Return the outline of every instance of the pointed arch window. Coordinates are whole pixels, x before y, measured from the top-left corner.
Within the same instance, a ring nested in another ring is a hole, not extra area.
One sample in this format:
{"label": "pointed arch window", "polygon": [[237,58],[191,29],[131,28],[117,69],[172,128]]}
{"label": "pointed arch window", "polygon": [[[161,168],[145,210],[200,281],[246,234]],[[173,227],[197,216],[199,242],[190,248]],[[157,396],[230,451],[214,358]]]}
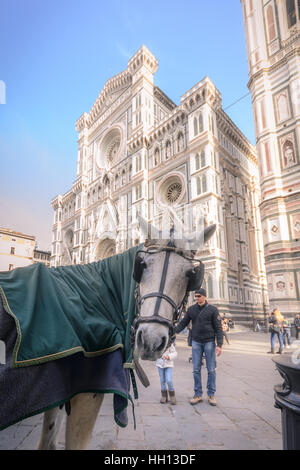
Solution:
{"label": "pointed arch window", "polygon": [[224,274],[221,274],[219,280],[219,290],[220,298],[224,299],[225,297],[225,287]]}
{"label": "pointed arch window", "polygon": [[168,140],[166,143],[166,159],[170,158],[171,156],[171,142]]}
{"label": "pointed arch window", "polygon": [[197,195],[201,194],[202,190],[201,189],[201,178],[199,177],[197,177],[196,181],[196,185]]}
{"label": "pointed arch window", "polygon": [[208,274],[207,279],[207,290],[208,298],[213,298],[213,283],[211,274]]}
{"label": "pointed arch window", "polygon": [[207,192],[207,178],[205,174],[201,176],[196,178],[196,187],[197,195]]}
{"label": "pointed arch window", "polygon": [[216,247],[219,248],[220,248],[219,236],[218,231],[215,232],[216,242]]}
{"label": "pointed arch window", "polygon": [[195,159],[195,169],[196,171],[200,169],[205,167],[206,165],[206,159],[205,150],[202,150],[199,156],[199,153],[196,154]]}
{"label": "pointed arch window", "polygon": [[202,191],[203,193],[207,192],[207,180],[206,175],[203,175],[202,178]]}
{"label": "pointed arch window", "polygon": [[286,10],[287,14],[288,26],[290,28],[295,25],[300,18],[300,0],[286,0]]}
{"label": "pointed arch window", "polygon": [[195,137],[198,133],[198,122],[196,116],[194,119],[194,135]]}
{"label": "pointed arch window", "polygon": [[203,116],[201,112],[199,115],[198,122],[199,120],[199,133],[203,132],[204,128],[203,123]]}
{"label": "pointed arch window", "polygon": [[159,148],[156,148],[154,152],[154,166],[157,166],[159,162],[159,157],[160,151],[159,153]]}
{"label": "pointed arch window", "polygon": [[136,187],[135,190],[135,200],[137,200],[141,198],[142,196],[142,186],[140,182]]}
{"label": "pointed arch window", "polygon": [[182,133],[181,131],[178,135],[177,140],[177,151],[179,152],[183,150],[184,146],[184,138]]}
{"label": "pointed arch window", "polygon": [[270,4],[267,8],[267,19],[268,33],[269,41],[271,42],[276,36],[275,23],[273,6],[271,5]]}
{"label": "pointed arch window", "polygon": [[136,166],[135,170],[136,168],[136,173],[140,171],[142,168],[142,161],[140,153],[136,158]]}
{"label": "pointed arch window", "polygon": [[202,168],[206,165],[206,161],[205,152],[203,149],[201,152],[201,168]]}

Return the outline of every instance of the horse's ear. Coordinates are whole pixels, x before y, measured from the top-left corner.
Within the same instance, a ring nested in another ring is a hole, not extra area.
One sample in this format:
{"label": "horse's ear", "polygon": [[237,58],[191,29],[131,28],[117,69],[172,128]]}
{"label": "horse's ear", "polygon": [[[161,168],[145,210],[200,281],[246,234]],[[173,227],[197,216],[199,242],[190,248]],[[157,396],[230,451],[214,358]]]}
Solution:
{"label": "horse's ear", "polygon": [[148,223],[143,217],[138,214],[137,217],[141,230],[142,233],[145,239],[146,237],[146,240],[149,236],[149,227]]}
{"label": "horse's ear", "polygon": [[204,236],[203,241],[204,239],[204,244],[214,235],[216,228],[216,224],[212,224],[204,229]]}
{"label": "horse's ear", "polygon": [[152,242],[154,238],[160,238],[159,235],[160,232],[151,224],[146,221],[139,213],[137,216],[142,234],[145,239],[151,239]]}
{"label": "horse's ear", "polygon": [[156,245],[158,242],[158,240],[149,238],[147,238],[144,243],[144,246],[147,247],[154,245]]}

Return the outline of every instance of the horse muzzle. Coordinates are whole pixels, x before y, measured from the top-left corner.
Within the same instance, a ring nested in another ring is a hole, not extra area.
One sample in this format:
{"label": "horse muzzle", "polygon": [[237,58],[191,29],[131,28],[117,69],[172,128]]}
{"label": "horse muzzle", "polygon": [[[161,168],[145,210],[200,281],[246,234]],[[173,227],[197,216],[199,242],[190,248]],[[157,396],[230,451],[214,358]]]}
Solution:
{"label": "horse muzzle", "polygon": [[140,317],[132,327],[132,333],[135,352],[141,359],[146,360],[154,361],[161,357],[163,353],[171,343],[174,338],[174,326],[167,321],[161,321],[156,317],[146,317],[142,319]]}

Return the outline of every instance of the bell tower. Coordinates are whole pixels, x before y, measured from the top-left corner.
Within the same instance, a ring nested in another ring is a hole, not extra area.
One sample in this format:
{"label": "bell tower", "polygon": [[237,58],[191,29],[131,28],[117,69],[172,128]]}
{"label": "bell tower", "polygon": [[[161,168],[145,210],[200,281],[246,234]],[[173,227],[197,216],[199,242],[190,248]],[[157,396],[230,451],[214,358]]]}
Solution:
{"label": "bell tower", "polygon": [[270,307],[277,307],[286,315],[291,316],[299,312],[300,306],[300,158],[299,150],[300,136],[300,13],[298,0],[241,0],[243,12],[249,71],[248,87],[251,92],[256,135],[256,142],[260,175],[262,200],[260,205],[264,243],[264,247]]}

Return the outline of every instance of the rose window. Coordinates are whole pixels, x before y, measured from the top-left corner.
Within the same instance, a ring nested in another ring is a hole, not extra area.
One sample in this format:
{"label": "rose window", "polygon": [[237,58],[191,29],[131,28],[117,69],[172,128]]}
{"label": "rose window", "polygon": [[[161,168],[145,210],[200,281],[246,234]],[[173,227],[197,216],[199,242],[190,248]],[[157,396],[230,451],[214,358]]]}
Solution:
{"label": "rose window", "polygon": [[166,206],[181,204],[183,201],[185,194],[185,182],[184,175],[179,172],[174,172],[166,176],[158,183],[155,199],[158,205],[168,205]]}
{"label": "rose window", "polygon": [[108,169],[117,162],[119,157],[122,145],[122,133],[120,127],[114,127],[107,133],[105,135],[102,139],[98,148],[97,159],[97,164],[99,168],[103,168]]}
{"label": "rose window", "polygon": [[176,202],[180,196],[182,192],[182,186],[180,182],[176,182],[174,183],[173,183],[168,187],[166,196],[169,202],[172,203]]}
{"label": "rose window", "polygon": [[118,153],[118,152],[120,145],[120,137],[117,137],[116,139],[111,142],[108,146],[106,153],[108,158],[110,162],[112,162]]}

